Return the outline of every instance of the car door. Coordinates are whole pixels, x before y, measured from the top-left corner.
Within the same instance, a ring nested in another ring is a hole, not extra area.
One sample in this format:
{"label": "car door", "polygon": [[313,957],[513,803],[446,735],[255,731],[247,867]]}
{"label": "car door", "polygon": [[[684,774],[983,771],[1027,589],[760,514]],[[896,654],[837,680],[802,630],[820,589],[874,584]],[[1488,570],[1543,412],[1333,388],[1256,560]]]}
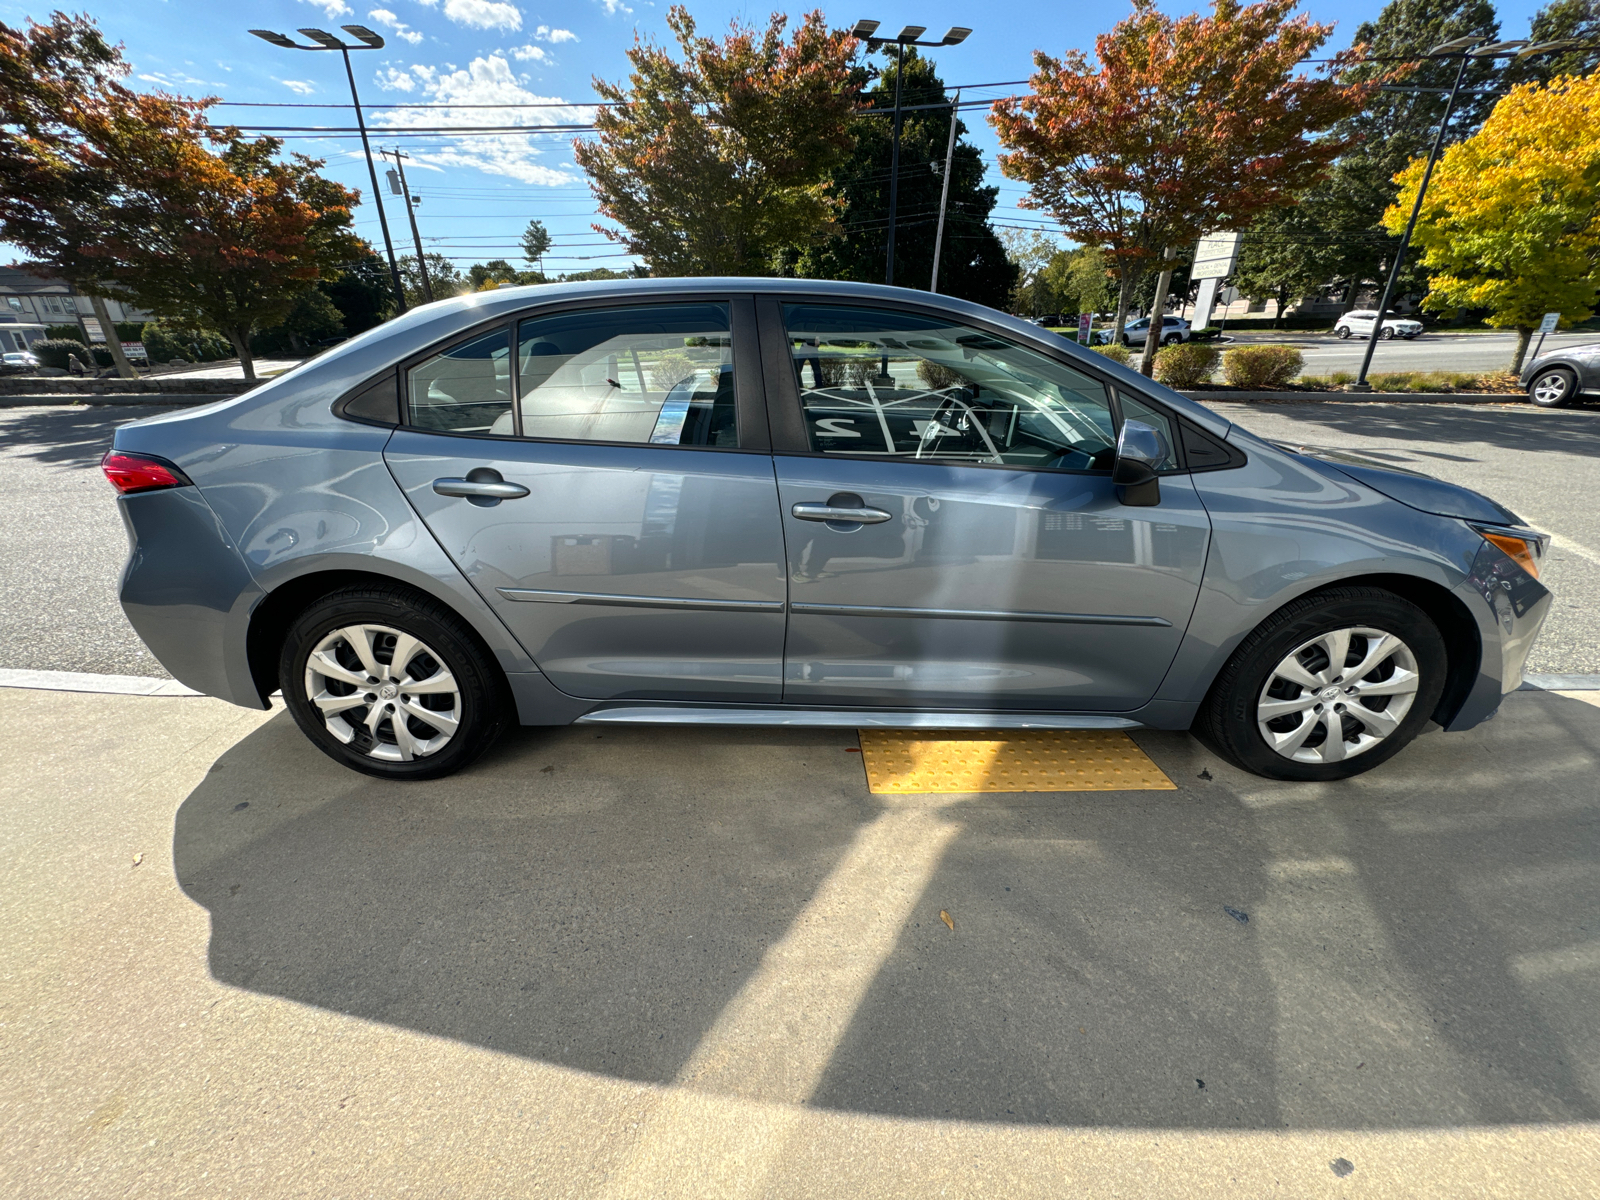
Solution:
{"label": "car door", "polygon": [[1146,400],[1117,394],[1095,375],[987,330],[937,314],[798,300],[762,302],[762,340],[790,581],[790,615],[784,671],[785,703],[867,706],[1127,711],[1151,699],[1176,653],[1196,601],[1210,533],[1209,519],[1175,453],[1170,454],[1155,507],[1125,505],[1110,477],[1118,422],[1131,415],[1157,426],[1174,446],[1174,419]]}
{"label": "car door", "polygon": [[388,466],[431,531],[556,686],[578,697],[776,701],[780,695],[786,585],[780,524],[748,297],[690,298],[545,310],[473,334],[404,366],[407,420],[385,450]]}

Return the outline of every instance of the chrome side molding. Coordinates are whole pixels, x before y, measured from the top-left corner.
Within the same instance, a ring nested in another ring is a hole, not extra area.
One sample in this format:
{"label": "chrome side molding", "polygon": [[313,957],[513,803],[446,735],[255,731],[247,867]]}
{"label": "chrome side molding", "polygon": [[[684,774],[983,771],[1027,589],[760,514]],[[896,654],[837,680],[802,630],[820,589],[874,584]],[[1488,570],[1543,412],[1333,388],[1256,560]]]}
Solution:
{"label": "chrome side molding", "polygon": [[783,601],[758,601],[671,597],[508,588],[502,587],[497,590],[502,597],[510,601],[631,607],[664,608],[678,610],[740,611],[749,612],[783,612]]}
{"label": "chrome side molding", "polygon": [[577,723],[724,725],[812,727],[857,727],[907,729],[1007,729],[1122,730],[1142,727],[1140,722],[1121,717],[1097,714],[1006,712],[898,712],[878,710],[818,709],[771,707],[724,707],[654,704],[609,704],[577,718]]}

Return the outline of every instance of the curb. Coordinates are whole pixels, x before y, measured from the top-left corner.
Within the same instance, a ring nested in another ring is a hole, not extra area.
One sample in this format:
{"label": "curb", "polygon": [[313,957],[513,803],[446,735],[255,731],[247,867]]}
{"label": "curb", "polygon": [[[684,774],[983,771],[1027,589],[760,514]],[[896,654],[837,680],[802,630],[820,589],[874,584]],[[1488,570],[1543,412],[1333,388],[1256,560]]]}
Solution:
{"label": "curb", "polygon": [[[26,689],[169,697],[191,697],[203,694],[173,680],[148,677],[56,671],[0,668],[0,687]],[[1518,690],[1566,691],[1600,691],[1600,674],[1527,674]]]}
{"label": "curb", "polygon": [[1181,391],[1186,398],[1202,402],[1258,402],[1383,404],[1396,403],[1484,405],[1528,405],[1526,396],[1519,393],[1357,393],[1294,391],[1230,392],[1210,390]]}

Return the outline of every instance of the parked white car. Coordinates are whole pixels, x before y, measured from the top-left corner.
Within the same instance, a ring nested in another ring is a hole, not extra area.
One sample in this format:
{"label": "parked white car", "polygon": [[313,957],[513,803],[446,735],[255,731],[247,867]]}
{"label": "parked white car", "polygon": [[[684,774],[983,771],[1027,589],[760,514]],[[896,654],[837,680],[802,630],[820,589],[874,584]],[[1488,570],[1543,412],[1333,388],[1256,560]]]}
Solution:
{"label": "parked white car", "polygon": [[[1377,310],[1354,310],[1341,316],[1335,326],[1334,333],[1343,340],[1353,337],[1370,338],[1377,316]],[[1423,323],[1415,319],[1399,317],[1391,312],[1384,320],[1379,340],[1389,340],[1397,336],[1409,340],[1414,339],[1423,332]]]}
{"label": "parked white car", "polygon": [[[1160,345],[1165,346],[1189,340],[1191,335],[1190,321],[1168,314],[1163,320]],[[1146,316],[1127,323],[1120,341],[1123,346],[1143,345],[1147,340],[1151,322],[1150,317]],[[1095,340],[1096,344],[1108,344],[1113,341],[1114,328],[1096,331]]]}

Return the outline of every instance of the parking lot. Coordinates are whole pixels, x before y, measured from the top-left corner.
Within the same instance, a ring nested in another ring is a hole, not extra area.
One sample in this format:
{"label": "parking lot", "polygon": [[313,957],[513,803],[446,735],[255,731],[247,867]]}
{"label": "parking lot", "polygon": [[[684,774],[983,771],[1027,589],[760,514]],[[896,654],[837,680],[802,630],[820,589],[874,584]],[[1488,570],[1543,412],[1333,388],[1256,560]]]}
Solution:
{"label": "parking lot", "polygon": [[[0,688],[6,743],[1,996],[8,1045],[0,1095],[0,1176],[10,1194],[34,1196],[1054,1196],[1076,1194],[1350,1196],[1591,1196],[1600,1173],[1600,691],[1520,691],[1491,723],[1464,735],[1429,734],[1384,768],[1337,785],[1277,785],[1232,770],[1182,734],[1138,731],[1133,738],[1176,787],[1154,791],[891,795],[869,792],[855,731],[592,727],[516,731],[469,772],[401,788],[347,772],[309,747],[282,710],[257,714],[215,701]],[[1355,445],[1490,493],[1557,538],[1545,575],[1558,600],[1529,669],[1549,675],[1600,673],[1600,412],[1491,407],[1313,404],[1220,407],[1262,435],[1294,443]],[[0,667],[160,675],[114,606],[124,536],[95,464],[119,415],[85,409],[0,413],[7,472],[0,479]]]}

